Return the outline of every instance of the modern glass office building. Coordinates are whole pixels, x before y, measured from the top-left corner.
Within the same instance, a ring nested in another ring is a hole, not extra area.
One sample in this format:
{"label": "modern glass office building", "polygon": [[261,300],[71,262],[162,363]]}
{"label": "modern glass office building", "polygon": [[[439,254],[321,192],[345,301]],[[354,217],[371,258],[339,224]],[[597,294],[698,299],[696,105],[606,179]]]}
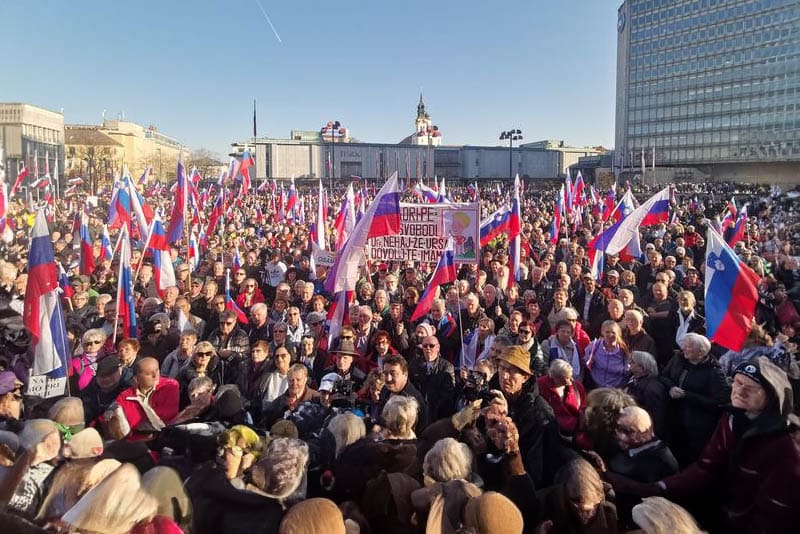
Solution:
{"label": "modern glass office building", "polygon": [[764,164],[800,162],[800,0],[627,0],[618,9],[617,95],[616,108],[616,165],[639,167],[643,153],[649,167],[654,156],[658,166],[711,166],[719,164]]}

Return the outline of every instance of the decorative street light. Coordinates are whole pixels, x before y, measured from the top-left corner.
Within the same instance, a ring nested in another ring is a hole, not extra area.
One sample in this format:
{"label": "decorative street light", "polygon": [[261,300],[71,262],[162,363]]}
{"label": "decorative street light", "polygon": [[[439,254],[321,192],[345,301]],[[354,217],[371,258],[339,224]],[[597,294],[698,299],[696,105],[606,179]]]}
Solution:
{"label": "decorative street light", "polygon": [[509,175],[512,180],[514,178],[513,167],[513,142],[519,140],[523,139],[522,133],[520,129],[510,129],[510,130],[501,132],[499,139],[502,140],[509,140]]}
{"label": "decorative street light", "polygon": [[337,120],[335,121],[329,121],[321,128],[320,133],[324,143],[326,137],[330,137],[331,146],[330,147],[330,165],[329,178],[331,189],[334,177],[335,179],[335,157],[334,144],[337,138],[345,138],[347,135],[347,129],[341,126],[341,122]]}

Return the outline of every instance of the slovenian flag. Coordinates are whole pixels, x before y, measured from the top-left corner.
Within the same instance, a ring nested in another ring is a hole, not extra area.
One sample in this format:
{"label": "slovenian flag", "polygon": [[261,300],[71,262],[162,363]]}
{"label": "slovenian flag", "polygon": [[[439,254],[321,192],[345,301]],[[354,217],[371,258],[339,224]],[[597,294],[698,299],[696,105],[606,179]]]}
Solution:
{"label": "slovenian flag", "polygon": [[410,319],[412,323],[423,317],[430,311],[433,301],[437,294],[437,289],[442,285],[454,282],[457,278],[457,274],[454,259],[454,244],[452,236],[450,236],[443,251],[434,273],[418,303]]}
{"label": "slovenian flag", "polygon": [[359,264],[364,254],[364,249],[369,238],[399,234],[401,225],[400,196],[398,185],[397,173],[395,171],[378,193],[364,215],[356,225],[340,253],[337,257],[326,280],[325,289],[330,295],[343,291],[354,290],[359,276]]}
{"label": "slovenian flag", "polygon": [[705,304],[706,326],[709,339],[732,351],[740,351],[751,330],[758,300],[758,289],[759,278],[734,252],[724,241],[721,235],[709,227],[707,238],[707,248],[705,266]]}
{"label": "slovenian flag", "polygon": [[511,216],[509,222],[509,267],[508,288],[512,287],[516,281],[519,281],[521,276],[520,264],[521,260],[521,231],[522,221],[521,217],[519,193],[520,185],[519,175],[516,175],[514,182],[514,194],[512,203]]}
{"label": "slovenian flag", "polygon": [[147,253],[152,254],[153,260],[153,270],[156,288],[159,294],[162,298],[166,288],[176,286],[176,279],[170,253],[170,249],[165,230],[159,213],[156,214],[151,225],[150,236],[148,240]]}
{"label": "slovenian flag", "polygon": [[242,183],[241,190],[243,196],[247,195],[251,184],[249,169],[255,165],[255,161],[249,150],[246,149],[243,154],[240,166],[239,171],[242,176]]}
{"label": "slovenian flag", "polygon": [[188,179],[182,162],[178,160],[177,169],[177,183],[171,215],[169,228],[166,234],[167,242],[171,244],[180,240],[183,236],[185,224],[185,219],[188,203],[189,190]]}
{"label": "slovenian flag", "polygon": [[23,322],[30,334],[34,357],[31,375],[47,375],[52,378],[64,378],[67,374],[68,345],[63,313],[58,292],[58,275],[51,238],[44,213],[41,209],[36,214],[31,234],[28,262],[28,278],[24,302]]}
{"label": "slovenian flag", "polygon": [[127,338],[134,338],[138,337],[135,305],[135,298],[133,288],[133,278],[131,266],[131,254],[130,239],[127,228],[123,226],[120,237],[120,259],[117,294],[117,312],[122,321],[123,329],[123,335]]}
{"label": "slovenian flag", "polygon": [[504,233],[508,232],[511,210],[508,206],[503,206],[491,214],[480,223],[480,247],[485,247],[493,240]]}
{"label": "slovenian flag", "polygon": [[226,270],[225,299],[225,309],[234,312],[239,322],[244,325],[248,324],[248,320],[246,315],[244,312],[236,303],[231,297],[230,292],[230,270]]}
{"label": "slovenian flag", "polygon": [[93,250],[93,242],[90,233],[88,222],[88,216],[87,209],[85,206],[81,214],[80,235],[80,246],[81,250],[80,273],[88,276],[92,275],[95,269],[95,260]]}

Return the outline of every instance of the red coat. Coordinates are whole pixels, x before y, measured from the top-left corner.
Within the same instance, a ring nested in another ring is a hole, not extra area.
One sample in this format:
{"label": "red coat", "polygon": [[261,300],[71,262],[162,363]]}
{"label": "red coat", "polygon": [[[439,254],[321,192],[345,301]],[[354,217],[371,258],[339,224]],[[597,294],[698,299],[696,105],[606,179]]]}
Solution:
{"label": "red coat", "polygon": [[699,460],[679,473],[664,480],[668,494],[687,496],[700,496],[709,491],[721,492],[730,524],[730,532],[743,533],[765,533],[776,534],[796,532],[800,516],[800,452],[797,445],[786,430],[775,430],[748,436],[749,431],[738,437],[732,429],[733,417],[726,413],[720,420],[713,435],[704,450]]}
{"label": "red coat", "polygon": [[265,298],[263,294],[260,289],[256,287],[253,295],[252,302],[248,305],[245,304],[245,300],[246,294],[243,292],[238,294],[236,298],[236,303],[239,308],[243,309],[252,307],[253,304],[265,302]]}
{"label": "red coat", "polygon": [[552,408],[560,429],[564,434],[573,435],[577,430],[581,417],[586,405],[586,394],[582,384],[578,382],[574,382],[572,386],[564,389],[566,393],[563,398],[556,390],[553,380],[547,375],[538,378],[539,394]]}
{"label": "red coat", "polygon": [[[179,411],[179,399],[180,389],[177,380],[161,376],[149,401],[150,406],[165,424],[169,424],[177,415]],[[124,412],[131,429],[128,439],[133,440],[142,439],[143,436],[135,431],[138,425],[147,419],[139,403],[133,400],[126,400],[130,397],[136,397],[136,386],[131,386],[120,393],[116,400]]]}

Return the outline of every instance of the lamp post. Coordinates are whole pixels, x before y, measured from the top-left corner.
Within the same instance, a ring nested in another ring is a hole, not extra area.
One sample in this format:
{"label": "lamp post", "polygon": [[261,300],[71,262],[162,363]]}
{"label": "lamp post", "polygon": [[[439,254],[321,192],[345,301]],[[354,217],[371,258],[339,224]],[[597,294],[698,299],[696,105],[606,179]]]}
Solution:
{"label": "lamp post", "polygon": [[509,175],[512,180],[514,178],[513,169],[513,142],[519,140],[523,139],[522,133],[520,129],[512,129],[505,131],[501,132],[499,139],[502,140],[509,140]]}
{"label": "lamp post", "polygon": [[321,135],[324,141],[326,135],[330,135],[330,139],[331,143],[330,148],[330,165],[329,180],[331,191],[333,188],[333,182],[335,175],[335,156],[334,145],[336,137],[343,136],[346,131],[341,125],[340,121],[336,120],[337,121],[328,121],[321,129]]}

